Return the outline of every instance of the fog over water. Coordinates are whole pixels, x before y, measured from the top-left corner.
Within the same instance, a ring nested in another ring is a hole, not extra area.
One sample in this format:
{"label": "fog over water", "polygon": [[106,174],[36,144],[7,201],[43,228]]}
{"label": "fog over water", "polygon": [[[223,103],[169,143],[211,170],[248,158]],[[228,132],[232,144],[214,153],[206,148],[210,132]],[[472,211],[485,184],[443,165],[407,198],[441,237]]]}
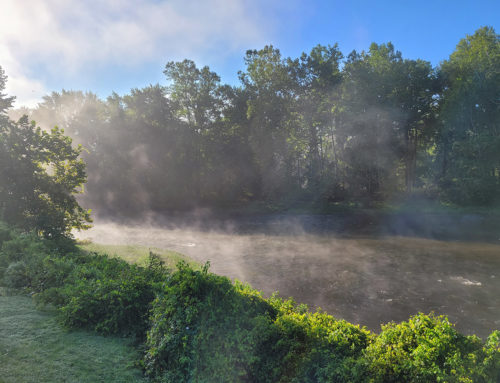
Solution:
{"label": "fog over water", "polygon": [[[270,215],[253,217],[210,220],[203,217],[196,222],[192,219],[151,220],[147,223],[129,224],[97,221],[91,230],[77,234],[78,238],[105,244],[135,244],[175,250],[203,263],[210,260],[212,272],[247,282],[268,296],[276,290],[284,297],[292,296],[297,302],[308,304],[312,309],[320,307],[336,317],[379,331],[381,323],[406,320],[411,315],[421,311],[447,315],[460,331],[485,337],[493,330],[500,328],[500,307],[498,297],[500,290],[500,241],[495,237],[497,225],[479,241],[438,240],[432,237],[432,233],[453,237],[449,222],[455,222],[455,234],[464,227],[480,227],[484,218],[476,216],[441,217],[427,226],[415,219],[409,225],[407,218],[401,215],[383,225],[375,217],[329,216],[315,216],[311,215],[289,216]],[[415,231],[420,225],[427,230],[419,238]]]}

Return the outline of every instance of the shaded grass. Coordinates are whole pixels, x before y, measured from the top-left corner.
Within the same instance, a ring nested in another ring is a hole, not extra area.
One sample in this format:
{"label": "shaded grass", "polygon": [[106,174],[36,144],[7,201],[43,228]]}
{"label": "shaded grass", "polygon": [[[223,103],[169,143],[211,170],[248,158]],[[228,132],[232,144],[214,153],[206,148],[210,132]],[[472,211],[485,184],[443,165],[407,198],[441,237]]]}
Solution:
{"label": "shaded grass", "polygon": [[4,296],[0,290],[0,383],[45,382],[146,382],[139,369],[133,365],[138,356],[137,350],[133,348],[129,339],[99,336],[88,332],[80,331],[67,332],[57,323],[54,310],[37,310],[31,298],[23,296]]}
{"label": "shaded grass", "polygon": [[176,269],[176,266],[179,261],[184,261],[192,267],[199,270],[200,265],[182,254],[174,251],[153,247],[149,247],[137,245],[112,245],[82,242],[79,246],[82,250],[89,252],[93,252],[101,254],[106,254],[111,257],[117,257],[122,259],[129,263],[136,263],[140,265],[144,265],[148,258],[150,252],[152,252],[160,257],[165,262],[165,266],[171,269]]}

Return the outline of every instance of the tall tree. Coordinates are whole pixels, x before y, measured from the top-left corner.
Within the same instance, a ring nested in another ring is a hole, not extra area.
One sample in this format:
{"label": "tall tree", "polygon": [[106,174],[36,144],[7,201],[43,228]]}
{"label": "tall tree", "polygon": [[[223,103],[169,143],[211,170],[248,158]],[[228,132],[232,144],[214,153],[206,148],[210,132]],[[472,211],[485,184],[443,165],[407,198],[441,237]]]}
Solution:
{"label": "tall tree", "polygon": [[[337,45],[331,46],[316,45],[309,54],[303,53],[299,60],[291,61],[291,66],[296,69],[297,94],[300,101],[297,104],[297,112],[301,117],[300,119],[304,126],[304,133],[307,143],[307,150],[305,156],[307,165],[306,170],[308,188],[314,193],[320,193],[318,187],[321,182],[329,184],[336,181],[329,168],[336,168],[338,158],[328,158],[330,154],[335,154],[335,140],[333,132],[336,107],[339,103],[342,75],[339,68],[343,56]],[[326,152],[330,146],[330,153]]]}
{"label": "tall tree", "polygon": [[70,235],[72,228],[85,229],[91,221],[90,211],[86,211],[76,202],[75,194],[80,192],[86,179],[85,164],[80,157],[81,147],[76,148],[72,147],[72,140],[56,127],[50,132],[44,131],[28,121],[28,116],[23,116],[17,123],[8,119],[4,113],[11,107],[14,98],[2,94],[7,78],[0,66],[0,218],[10,224],[26,230],[34,230],[47,237],[57,237]]}
{"label": "tall tree", "polygon": [[[379,45],[373,43],[368,52],[351,53],[344,68],[345,77],[343,99],[344,112],[343,116],[348,157],[347,162],[351,171],[351,179],[361,186],[361,192],[365,192],[372,198],[383,198],[387,193],[403,189],[411,191],[415,182],[415,175],[418,141],[423,136],[431,121],[433,98],[436,92],[434,75],[431,65],[427,62],[419,60],[405,60],[391,43]],[[404,178],[399,173],[399,167],[403,167]]]}
{"label": "tall tree", "polygon": [[288,61],[282,57],[280,51],[272,46],[267,46],[260,50],[250,50],[246,52],[245,61],[247,67],[245,72],[239,72],[240,79],[248,95],[247,108],[247,115],[250,132],[250,142],[260,174],[261,182],[260,194],[262,198],[276,198],[285,193],[286,190],[294,190],[297,186],[297,176],[295,164],[302,151],[300,144],[300,134],[297,130],[297,122],[296,117],[293,113],[297,99],[297,87]]}
{"label": "tall tree", "polygon": [[441,162],[440,184],[447,199],[460,204],[488,204],[498,200],[500,193],[500,38],[492,27],[482,27],[472,35],[461,40],[448,60],[443,62],[440,69],[440,77],[443,84],[443,90],[440,101],[440,117],[442,128],[438,137],[438,149]]}
{"label": "tall tree", "polygon": [[211,165],[205,149],[207,140],[210,135],[210,130],[215,126],[215,122],[221,119],[224,108],[226,104],[223,89],[220,84],[220,77],[206,66],[200,69],[190,60],[185,60],[181,62],[167,62],[164,73],[170,83],[167,88],[169,97],[173,101],[174,114],[185,126],[187,130],[187,140],[185,150],[185,173],[190,179],[190,189],[185,191],[193,196],[194,202],[202,200],[205,193],[203,183],[207,178],[207,166]]}

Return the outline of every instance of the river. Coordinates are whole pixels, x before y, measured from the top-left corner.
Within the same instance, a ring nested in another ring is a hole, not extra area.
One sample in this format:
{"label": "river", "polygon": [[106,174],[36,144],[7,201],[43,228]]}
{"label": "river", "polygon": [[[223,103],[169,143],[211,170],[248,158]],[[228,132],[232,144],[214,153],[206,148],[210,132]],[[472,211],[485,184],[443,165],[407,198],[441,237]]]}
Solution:
{"label": "river", "polygon": [[484,338],[493,330],[500,328],[500,232],[496,222],[480,216],[421,215],[410,219],[404,215],[391,215],[390,220],[385,217],[364,214],[353,218],[353,214],[324,216],[304,215],[274,215],[212,219],[202,214],[188,219],[168,218],[151,220],[137,224],[98,221],[91,230],[78,234],[79,238],[105,244],[134,244],[175,250],[203,263],[210,260],[212,272],[247,282],[267,296],[278,290],[283,297],[292,297],[298,302],[308,304],[311,309],[321,308],[338,318],[366,326],[373,331],[380,331],[380,324],[392,321],[401,321],[418,312],[444,314],[465,334],[476,334]]}

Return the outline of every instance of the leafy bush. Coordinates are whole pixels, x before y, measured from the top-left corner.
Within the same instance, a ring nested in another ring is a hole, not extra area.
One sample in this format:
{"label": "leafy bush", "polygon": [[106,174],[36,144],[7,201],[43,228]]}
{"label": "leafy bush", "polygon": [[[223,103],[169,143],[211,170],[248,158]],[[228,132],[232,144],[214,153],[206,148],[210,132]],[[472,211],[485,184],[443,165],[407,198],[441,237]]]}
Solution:
{"label": "leafy bush", "polygon": [[194,271],[185,264],[180,264],[178,271],[171,276],[161,293],[153,303],[151,326],[148,332],[143,363],[147,373],[156,381],[167,382],[397,382],[496,382],[500,372],[499,332],[494,332],[484,344],[476,337],[467,337],[459,334],[446,318],[420,314],[403,323],[386,325],[379,336],[342,320],[338,320],[323,312],[310,313],[306,306],[274,296],[266,300],[248,286],[237,282],[233,284],[226,278],[208,273],[206,266],[202,271]]}
{"label": "leafy bush", "polygon": [[27,274],[27,269],[26,265],[23,261],[19,261],[10,264],[7,268],[4,273],[4,282],[7,287],[17,288],[21,288],[26,286],[29,282],[29,277]]}
{"label": "leafy bush", "polygon": [[268,301],[279,311],[275,320],[269,327],[267,336],[263,338],[258,355],[262,356],[259,361],[260,365],[255,370],[255,376],[253,381],[264,382],[320,382],[343,381],[356,381],[356,377],[363,373],[363,367],[357,361],[373,336],[369,331],[342,320],[337,320],[333,317],[323,312],[310,313],[306,305],[298,305],[292,300],[283,300],[274,295]]}
{"label": "leafy bush", "polygon": [[148,318],[150,305],[168,273],[161,261],[154,254],[150,254],[148,265],[144,267],[129,264],[122,260],[108,257],[104,255],[93,254],[80,256],[73,265],[73,269],[66,277],[64,285],[48,289],[38,296],[39,301],[45,303],[51,303],[59,307],[61,321],[66,327],[88,328],[103,334],[116,334],[135,335],[140,338],[145,336],[148,325]]}
{"label": "leafy bush", "polygon": [[0,249],[1,249],[3,242],[4,242],[11,239],[13,234],[12,231],[12,229],[5,223],[1,221],[0,222]]}
{"label": "leafy bush", "polygon": [[255,351],[260,327],[269,318],[275,315],[275,311],[261,296],[258,292],[240,283],[232,284],[228,278],[208,273],[208,264],[200,271],[194,270],[182,261],[177,270],[167,282],[160,296],[156,298],[153,304],[150,329],[147,336],[144,366],[150,375],[164,382],[189,382],[193,381],[216,382],[234,382],[245,381],[256,359]]}
{"label": "leafy bush", "polygon": [[69,327],[86,327],[104,334],[134,334],[138,336],[144,336],[148,326],[148,316],[150,305],[155,297],[156,292],[159,288],[158,283],[148,270],[135,265],[130,265],[120,260],[99,256],[95,256],[91,263],[82,265],[74,274],[61,293],[67,298],[60,308],[62,322]]}
{"label": "leafy bush", "polygon": [[233,285],[229,279],[208,273],[207,269],[196,271],[181,263],[177,272],[172,275],[161,295],[153,303],[151,326],[147,338],[144,365],[148,374],[162,382],[189,382],[193,381],[216,382],[327,382],[334,380],[344,381],[359,375],[357,360],[370,341],[371,335],[368,331],[343,321],[339,321],[323,312],[311,314],[304,305],[297,305],[291,300],[284,301],[275,296],[266,302],[257,291],[236,281]]}
{"label": "leafy bush", "polygon": [[412,317],[409,321],[398,324],[390,323],[382,327],[382,331],[366,349],[365,355],[372,382],[496,382],[500,381],[500,351],[499,332],[492,333],[484,345],[477,336],[465,336],[458,333],[446,317],[419,314]]}
{"label": "leafy bush", "polygon": [[27,288],[35,290],[35,285],[39,283],[38,273],[45,273],[46,271],[41,265],[43,258],[47,256],[48,250],[42,241],[35,236],[10,232],[9,237],[2,242],[0,249],[0,278],[7,287],[16,288]]}

